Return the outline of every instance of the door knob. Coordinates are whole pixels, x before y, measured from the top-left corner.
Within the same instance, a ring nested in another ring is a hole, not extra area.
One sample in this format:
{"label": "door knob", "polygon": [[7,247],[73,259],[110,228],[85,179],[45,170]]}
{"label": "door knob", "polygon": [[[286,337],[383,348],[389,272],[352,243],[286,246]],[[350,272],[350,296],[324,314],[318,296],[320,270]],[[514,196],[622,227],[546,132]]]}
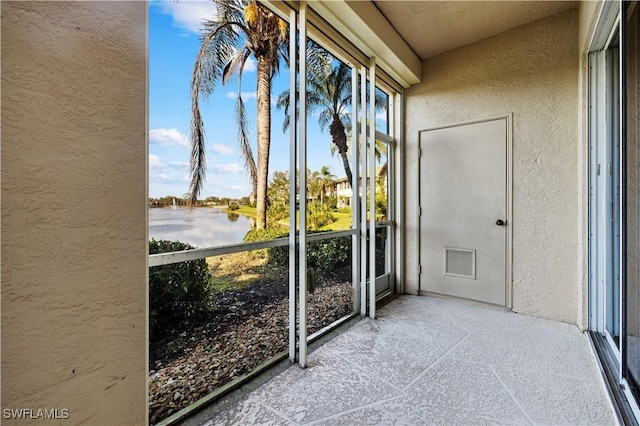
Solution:
{"label": "door knob", "polygon": [[496,225],[500,226],[504,226],[506,225],[506,221],[502,220],[503,219],[499,219],[496,221]]}

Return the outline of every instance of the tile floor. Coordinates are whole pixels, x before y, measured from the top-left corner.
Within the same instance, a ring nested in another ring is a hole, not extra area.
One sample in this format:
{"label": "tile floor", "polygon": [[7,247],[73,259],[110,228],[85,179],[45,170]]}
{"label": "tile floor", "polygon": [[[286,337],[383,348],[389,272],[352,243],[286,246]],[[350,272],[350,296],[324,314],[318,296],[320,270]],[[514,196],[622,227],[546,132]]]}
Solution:
{"label": "tile floor", "polygon": [[575,326],[512,313],[501,309],[468,302],[429,297],[401,296],[379,309],[377,320],[363,319],[311,353],[305,370],[293,364],[260,386],[226,404],[217,404],[187,420],[186,424],[225,425],[271,424],[276,425],[375,425],[394,424],[417,425],[446,424],[455,425],[507,424],[580,425],[608,425],[618,423],[586,336]]}

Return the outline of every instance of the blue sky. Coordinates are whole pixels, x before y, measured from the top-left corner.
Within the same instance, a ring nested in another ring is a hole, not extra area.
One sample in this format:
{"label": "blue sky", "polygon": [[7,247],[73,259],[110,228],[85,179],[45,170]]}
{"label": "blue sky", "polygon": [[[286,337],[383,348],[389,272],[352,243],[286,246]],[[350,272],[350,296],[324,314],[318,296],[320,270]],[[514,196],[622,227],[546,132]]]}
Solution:
{"label": "blue sky", "polygon": [[[213,16],[214,6],[210,0],[196,1],[152,1],[149,7],[149,197],[159,197],[167,195],[181,196],[189,191],[190,76],[200,43],[198,31],[203,18]],[[207,180],[199,198],[211,196],[238,198],[249,195],[251,188],[250,179],[244,168],[244,162],[239,153],[234,115],[237,81],[231,80],[227,85],[217,88],[207,101],[201,103],[206,135],[207,165]],[[339,177],[344,176],[344,169],[338,156],[332,157],[330,153],[331,138],[328,132],[321,133],[314,116],[310,116],[308,124],[308,165],[311,170],[318,170],[324,165],[328,166],[333,174]],[[272,133],[270,167],[270,178],[275,170],[289,170],[289,135],[282,132],[283,113],[274,107],[272,111]],[[245,68],[242,91],[249,115],[250,135],[255,155],[255,61],[250,61]],[[272,99],[276,98],[289,84],[289,70],[283,67],[272,83]]]}

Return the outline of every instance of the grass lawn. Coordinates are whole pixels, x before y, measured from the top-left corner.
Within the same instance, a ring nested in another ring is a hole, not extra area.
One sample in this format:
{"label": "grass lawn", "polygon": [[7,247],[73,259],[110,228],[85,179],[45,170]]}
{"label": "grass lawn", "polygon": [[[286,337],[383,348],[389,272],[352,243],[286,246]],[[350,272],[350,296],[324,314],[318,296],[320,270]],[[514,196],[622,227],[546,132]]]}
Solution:
{"label": "grass lawn", "polygon": [[352,213],[331,212],[332,216],[337,220],[330,224],[324,226],[319,229],[322,231],[331,231],[346,230],[352,228]]}
{"label": "grass lawn", "polygon": [[245,206],[240,206],[238,209],[234,210],[230,210],[228,209],[224,211],[228,213],[233,213],[245,216],[251,217],[255,219],[257,216],[256,209],[255,207]]}
{"label": "grass lawn", "polygon": [[205,259],[208,265],[212,275],[212,285],[213,291],[220,291],[241,289],[269,275],[272,270],[266,263],[267,259],[267,255],[266,250],[255,250],[257,251],[242,252],[210,257]]}
{"label": "grass lawn", "polygon": [[[321,231],[337,231],[350,229],[352,225],[352,213],[332,212],[332,216],[336,219],[336,221],[319,229]],[[255,207],[245,206],[240,206],[240,208],[233,210],[227,210],[227,212],[238,214],[250,217],[255,219],[257,215]],[[280,220],[276,223],[288,227],[289,223],[289,217]]]}

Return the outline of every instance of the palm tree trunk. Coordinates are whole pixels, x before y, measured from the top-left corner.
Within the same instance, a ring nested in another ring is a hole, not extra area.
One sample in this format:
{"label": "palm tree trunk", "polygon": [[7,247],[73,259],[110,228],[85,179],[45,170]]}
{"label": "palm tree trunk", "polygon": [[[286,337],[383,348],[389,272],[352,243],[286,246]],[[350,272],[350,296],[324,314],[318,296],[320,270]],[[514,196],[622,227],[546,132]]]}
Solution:
{"label": "palm tree trunk", "polygon": [[349,163],[348,159],[347,152],[340,152],[340,155],[342,159],[344,168],[345,169],[345,173],[348,179],[349,185],[352,185],[352,174]]}
{"label": "palm tree trunk", "polygon": [[257,156],[258,161],[257,168],[258,174],[257,178],[256,199],[256,208],[257,212],[256,229],[265,229],[267,224],[267,193],[270,139],[270,128],[271,114],[270,99],[271,89],[270,68],[267,60],[263,58],[258,58],[257,73]]}
{"label": "palm tree trunk", "polygon": [[338,115],[334,115],[332,122],[330,126],[330,134],[331,134],[333,143],[335,144],[342,159],[346,175],[348,179],[349,184],[352,185],[352,175],[349,163],[347,154],[348,150],[347,139],[345,129],[343,124],[340,119]]}

